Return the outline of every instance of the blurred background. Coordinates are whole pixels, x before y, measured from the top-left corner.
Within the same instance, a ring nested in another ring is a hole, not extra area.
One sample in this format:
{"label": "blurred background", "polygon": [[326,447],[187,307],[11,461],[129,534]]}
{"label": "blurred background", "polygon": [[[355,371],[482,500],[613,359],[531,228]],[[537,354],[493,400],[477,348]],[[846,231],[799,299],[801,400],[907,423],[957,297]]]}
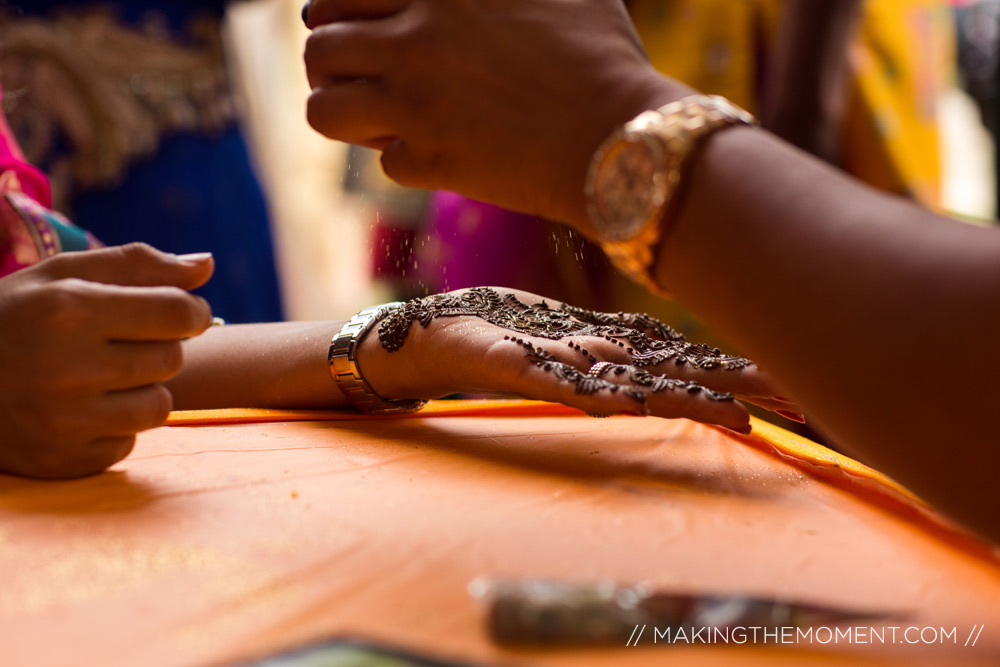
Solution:
{"label": "blurred background", "polygon": [[[111,243],[134,233],[141,217],[155,235],[166,227],[178,251],[199,252],[202,239],[224,248],[246,243],[233,257],[230,284],[216,296],[231,320],[343,318],[373,303],[481,282],[521,287],[598,308],[651,311],[688,333],[711,340],[713,336],[680,308],[647,298],[615,275],[594,248],[561,228],[448,195],[402,190],[382,178],[375,155],[326,140],[307,127],[304,111],[308,90],[301,59],[306,32],[300,17],[302,0],[59,2],[52,0],[5,2],[2,61],[5,109],[29,156],[49,172],[57,189],[57,204],[84,226],[88,210],[98,228],[107,224],[108,210],[121,209],[124,222],[106,228]],[[1000,34],[1000,0],[949,2],[870,0],[855,5],[844,59],[859,75],[841,90],[876,100],[862,110],[884,134],[867,142],[885,144],[886,161],[900,164],[890,188],[981,225],[996,218],[997,45]],[[754,63],[748,53],[781,41],[781,2],[762,0],[677,1],[637,0],[629,3],[654,65],[706,89],[715,87],[757,112],[768,104],[768,95],[741,94],[751,81],[777,77],[778,65]],[[158,213],[175,207],[186,221],[200,204],[180,205],[196,189],[236,201],[205,206],[206,220],[179,237],[180,221],[153,222]],[[200,144],[176,149],[173,165],[145,175],[146,164],[163,159],[177,137],[187,133]],[[919,143],[891,136],[892,126],[911,118],[921,131]],[[846,167],[864,153],[834,146],[831,159]],[[141,177],[129,198],[114,204],[110,197]],[[214,144],[232,123],[235,144]],[[176,185],[182,174],[194,175],[188,185]],[[276,279],[276,296],[264,298],[272,282]],[[151,196],[154,177],[164,194]],[[135,213],[152,199],[152,213]],[[94,148],[116,146],[109,156]],[[271,268],[262,253],[274,255]]]}

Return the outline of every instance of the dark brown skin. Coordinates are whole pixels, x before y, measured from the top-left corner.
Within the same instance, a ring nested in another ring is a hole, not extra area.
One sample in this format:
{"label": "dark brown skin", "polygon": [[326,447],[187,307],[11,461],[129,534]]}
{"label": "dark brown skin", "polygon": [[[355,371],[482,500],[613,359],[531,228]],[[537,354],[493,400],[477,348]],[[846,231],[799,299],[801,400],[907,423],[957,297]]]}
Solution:
{"label": "dark brown skin", "polygon": [[[655,272],[657,280],[770,373],[833,438],[985,537],[1000,540],[1000,500],[994,487],[1000,452],[995,415],[1000,399],[1000,345],[1000,230],[967,227],[856,183],[762,130],[727,129],[706,141],[684,183],[685,201],[668,227]],[[314,31],[306,46],[306,65],[314,91],[309,102],[309,121],[326,136],[382,148],[387,174],[404,184],[449,189],[497,204],[562,220],[585,234],[591,231],[582,196],[583,176],[593,150],[619,123],[688,94],[684,85],[656,74],[645,60],[620,0],[314,0],[309,19]]]}
{"label": "dark brown skin", "polygon": [[[589,2],[543,2],[496,0],[426,2],[422,0],[317,0],[310,5],[310,25],[316,29],[305,45],[307,72],[313,90],[307,109],[311,125],[327,136],[384,150],[381,160],[387,174],[404,185],[455,190],[472,197],[554,219],[586,224],[579,192],[591,154],[610,128],[632,118],[634,109],[655,106],[660,78],[651,67],[620,0]],[[472,152],[466,151],[482,127],[490,127],[490,137],[480,136]],[[569,73],[587,72],[587,84]],[[674,83],[678,97],[689,89]]]}
{"label": "dark brown skin", "polygon": [[0,279],[0,471],[41,478],[81,476],[98,472],[128,455],[138,432],[161,424],[172,407],[171,394],[162,384],[180,371],[183,358],[181,340],[202,332],[211,323],[210,309],[204,300],[185,292],[205,282],[213,271],[212,259],[208,255],[177,257],[138,244],[82,253],[66,253]]}

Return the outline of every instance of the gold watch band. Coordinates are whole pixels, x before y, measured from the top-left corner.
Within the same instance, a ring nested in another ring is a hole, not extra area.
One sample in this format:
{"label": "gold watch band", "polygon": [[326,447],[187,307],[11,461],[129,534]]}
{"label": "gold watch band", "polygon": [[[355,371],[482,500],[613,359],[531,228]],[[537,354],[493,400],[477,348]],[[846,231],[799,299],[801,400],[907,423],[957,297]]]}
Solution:
{"label": "gold watch band", "polygon": [[669,297],[669,291],[658,284],[651,274],[664,231],[668,228],[671,205],[676,203],[689,157],[703,138],[722,128],[740,124],[758,126],[759,122],[748,112],[720,96],[692,95],[652,111],[645,112],[626,125],[626,129],[637,129],[651,134],[663,144],[665,161],[661,167],[665,182],[666,192],[660,207],[651,217],[640,232],[626,241],[605,240],[601,245],[608,258],[622,273],[654,293]]}

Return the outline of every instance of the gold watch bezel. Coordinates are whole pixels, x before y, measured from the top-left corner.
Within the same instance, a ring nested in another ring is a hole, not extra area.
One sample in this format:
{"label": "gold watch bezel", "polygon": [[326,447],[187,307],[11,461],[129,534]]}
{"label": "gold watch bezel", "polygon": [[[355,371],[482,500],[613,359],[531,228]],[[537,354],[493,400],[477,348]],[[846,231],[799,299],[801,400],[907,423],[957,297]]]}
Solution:
{"label": "gold watch bezel", "polygon": [[660,137],[652,130],[651,125],[659,114],[655,111],[648,111],[616,130],[597,149],[589,167],[584,190],[589,218],[601,241],[619,243],[637,238],[648,225],[658,222],[670,194],[667,164],[669,157],[666,147]]}

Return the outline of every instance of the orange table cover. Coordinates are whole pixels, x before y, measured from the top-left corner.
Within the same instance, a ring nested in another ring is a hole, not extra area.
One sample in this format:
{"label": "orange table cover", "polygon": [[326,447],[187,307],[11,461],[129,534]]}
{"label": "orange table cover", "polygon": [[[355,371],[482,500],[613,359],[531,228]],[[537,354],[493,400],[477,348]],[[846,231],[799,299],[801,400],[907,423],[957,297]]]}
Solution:
{"label": "orange table cover", "polygon": [[[989,546],[966,537],[883,475],[757,420],[754,434],[743,438],[692,422],[624,417],[596,420],[561,407],[527,402],[439,402],[416,418],[370,419],[347,413],[238,411],[174,414],[170,425],[142,434],[131,457],[100,476],[65,482],[39,482],[0,476],[0,665],[223,665],[252,660],[328,638],[360,638],[460,663],[573,665],[836,664],[996,664],[1000,653],[1000,560]],[[931,643],[800,643],[794,646],[654,644],[574,650],[508,650],[493,644],[485,631],[483,605],[467,593],[468,582],[481,576],[591,581],[649,582],[664,589],[688,592],[774,596],[853,608],[905,612],[905,620],[887,624],[923,629]]]}

